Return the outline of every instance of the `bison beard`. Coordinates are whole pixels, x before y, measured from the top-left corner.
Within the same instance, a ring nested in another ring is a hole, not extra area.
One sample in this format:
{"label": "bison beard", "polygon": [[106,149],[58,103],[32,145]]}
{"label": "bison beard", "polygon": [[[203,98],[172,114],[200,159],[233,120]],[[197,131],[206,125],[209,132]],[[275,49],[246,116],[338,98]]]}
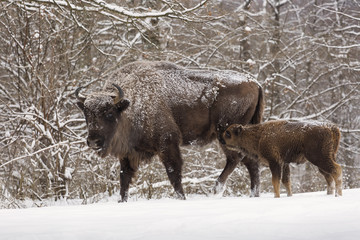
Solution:
{"label": "bison beard", "polygon": [[[158,155],[165,166],[167,174],[178,198],[186,199],[181,182],[181,175],[183,162],[180,152],[180,145],[186,145],[194,142],[205,144],[217,139],[223,141],[222,134],[228,126],[235,123],[242,124],[255,124],[261,121],[264,105],[262,89],[258,83],[249,76],[234,72],[226,71],[206,71],[185,69],[168,62],[133,62],[118,70],[110,77],[111,81],[106,82],[102,91],[83,96],[78,88],[75,93],[78,99],[78,105],[84,113],[88,129],[88,145],[103,157],[110,154],[120,159],[121,164],[120,183],[120,191],[121,201],[127,201],[129,185],[136,172],[140,161]],[[223,147],[226,158],[226,166],[216,182],[214,193],[221,192],[228,177],[242,159],[249,172],[251,181],[251,196],[259,196],[259,163],[243,157],[243,155],[229,150]]]}

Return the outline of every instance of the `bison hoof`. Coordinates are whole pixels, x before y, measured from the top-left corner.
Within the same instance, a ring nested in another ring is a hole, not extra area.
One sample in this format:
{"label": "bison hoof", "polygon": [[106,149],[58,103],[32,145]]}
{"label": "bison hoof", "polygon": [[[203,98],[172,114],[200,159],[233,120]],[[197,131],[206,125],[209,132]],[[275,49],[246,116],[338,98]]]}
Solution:
{"label": "bison hoof", "polygon": [[181,200],[186,200],[186,198],[184,194],[182,193],[176,192],[176,199]]}
{"label": "bison hoof", "polygon": [[128,193],[123,194],[125,195],[121,195],[120,200],[118,200],[118,203],[127,202],[128,200]]}
{"label": "bison hoof", "polygon": [[327,190],[327,195],[333,195],[334,194],[334,190]]}
{"label": "bison hoof", "polygon": [[256,187],[255,188],[251,190],[250,195],[251,199],[253,197],[260,197],[259,189],[260,188]]}
{"label": "bison hoof", "polygon": [[256,197],[260,197],[260,194],[259,193],[255,193],[251,192],[250,194],[250,198]]}
{"label": "bison hoof", "polygon": [[213,189],[212,193],[215,195],[217,195],[222,196],[225,189],[224,186],[224,184],[219,182],[220,181],[216,181],[216,183]]}
{"label": "bison hoof", "polygon": [[342,195],[342,191],[340,190],[341,191],[336,191],[335,193],[335,197],[343,196]]}

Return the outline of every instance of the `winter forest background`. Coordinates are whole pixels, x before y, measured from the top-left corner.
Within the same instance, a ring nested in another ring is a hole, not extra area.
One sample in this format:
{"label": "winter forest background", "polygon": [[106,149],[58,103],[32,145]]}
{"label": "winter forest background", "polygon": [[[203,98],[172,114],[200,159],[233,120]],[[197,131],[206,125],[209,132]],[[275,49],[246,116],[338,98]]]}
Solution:
{"label": "winter forest background", "polygon": [[[0,208],[14,208],[25,207],[24,200],[31,200],[35,206],[43,206],[47,204],[45,200],[68,199],[82,199],[84,204],[96,202],[107,196],[119,193],[119,161],[113,158],[100,159],[86,146],[85,139],[87,132],[82,112],[75,105],[74,90],[79,86],[85,86],[92,90],[99,89],[102,83],[113,70],[129,62],[137,60],[166,60],[191,68],[229,69],[253,74],[262,85],[266,95],[266,106],[264,120],[283,118],[329,121],[336,123],[341,129],[342,137],[337,159],[343,168],[344,188],[360,188],[360,2],[356,0],[313,0],[309,1],[293,0],[180,0],[1,0],[0,5]],[[209,194],[226,162],[217,143],[202,147],[194,146],[182,148],[185,163],[183,177],[184,190],[188,194]],[[156,157],[150,164],[142,164],[130,190],[130,198],[156,198],[172,196],[173,192],[162,165]],[[309,164],[291,166],[293,192],[304,192],[325,190],[326,182],[315,167]],[[247,170],[240,164],[228,180],[225,196],[249,195],[249,182]],[[272,192],[270,169],[263,167],[261,174],[261,192]]]}

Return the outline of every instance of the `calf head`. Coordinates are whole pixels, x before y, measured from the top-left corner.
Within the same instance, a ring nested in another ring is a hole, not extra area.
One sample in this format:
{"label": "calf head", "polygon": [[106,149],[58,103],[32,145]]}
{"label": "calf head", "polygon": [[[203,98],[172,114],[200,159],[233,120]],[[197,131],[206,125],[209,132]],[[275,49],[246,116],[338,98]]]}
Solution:
{"label": "calf head", "polygon": [[117,85],[113,84],[117,91],[117,95],[114,95],[110,92],[103,92],[93,93],[86,97],[80,94],[82,87],[80,87],[74,92],[78,100],[77,105],[84,113],[87,125],[88,131],[87,143],[89,147],[97,151],[100,156],[106,156],[112,139],[116,131],[118,125],[121,121],[121,116],[124,110],[128,108],[130,102],[126,99],[124,99],[124,94],[121,88]]}
{"label": "calf head", "polygon": [[223,134],[223,138],[225,142],[225,143],[230,150],[233,150],[238,151],[239,149],[238,144],[239,146],[239,137],[240,137],[243,130],[244,129],[242,125],[238,124],[234,124],[227,128]]}

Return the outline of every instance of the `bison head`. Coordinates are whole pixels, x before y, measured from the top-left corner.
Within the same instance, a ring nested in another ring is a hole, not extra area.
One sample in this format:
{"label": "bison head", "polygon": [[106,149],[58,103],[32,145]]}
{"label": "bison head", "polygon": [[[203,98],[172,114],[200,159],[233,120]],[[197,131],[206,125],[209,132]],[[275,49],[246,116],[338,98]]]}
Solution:
{"label": "bison head", "polygon": [[240,137],[244,128],[242,125],[238,124],[234,124],[229,127],[226,130],[223,134],[224,143],[226,144],[228,149],[231,150],[235,151],[239,151],[239,147],[238,146],[241,139],[241,137]]}
{"label": "bison head", "polygon": [[114,95],[110,92],[102,92],[94,93],[86,97],[79,93],[82,87],[76,88],[75,94],[78,100],[77,104],[84,113],[87,125],[88,131],[87,143],[89,147],[97,151],[100,156],[106,156],[112,139],[115,133],[123,111],[128,107],[130,102],[126,99],[124,99],[124,94],[121,88],[118,85],[114,84],[113,85],[117,91],[117,95]]}

